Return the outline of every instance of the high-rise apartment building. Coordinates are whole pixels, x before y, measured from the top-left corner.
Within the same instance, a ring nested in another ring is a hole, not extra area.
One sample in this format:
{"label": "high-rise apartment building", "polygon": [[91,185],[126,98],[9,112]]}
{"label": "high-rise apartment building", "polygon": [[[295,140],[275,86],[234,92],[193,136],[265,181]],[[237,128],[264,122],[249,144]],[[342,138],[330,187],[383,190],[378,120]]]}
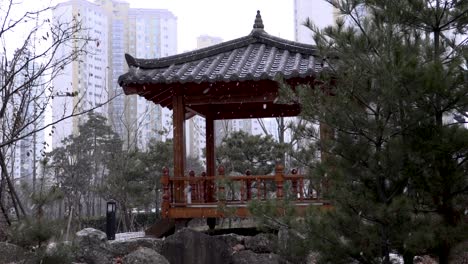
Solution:
{"label": "high-rise apartment building", "polygon": [[[76,62],[64,69],[64,74],[56,80],[56,87],[62,87],[59,95],[54,101],[54,118],[69,112],[78,102],[78,98],[84,97],[83,108],[88,108],[97,104],[111,99],[109,104],[94,111],[107,117],[112,127],[122,138],[127,148],[138,148],[144,150],[151,138],[163,140],[167,137],[171,137],[171,132],[164,133],[164,124],[170,123],[170,111],[135,95],[125,96],[117,83],[118,77],[127,71],[127,65],[125,61],[125,53],[129,53],[138,58],[156,58],[175,54],[177,49],[177,19],[169,10],[155,9],[135,9],[130,7],[128,2],[117,0],[98,0],[94,3],[84,0],[71,0],[57,6],[54,11],[54,18],[60,21],[69,21],[74,17],[78,16],[88,30],[82,33],[98,39],[99,45],[89,45],[92,54]],[[75,132],[80,118],[71,118],[59,124],[60,128],[55,129],[59,135],[54,136],[53,145],[57,145],[63,138]],[[73,92],[78,92],[78,96],[73,97],[65,96]]]}
{"label": "high-rise apartment building", "polygon": [[[107,81],[109,69],[108,58],[108,41],[109,37],[107,16],[103,9],[99,6],[85,0],[70,0],[70,1],[58,4],[53,10],[53,21],[64,24],[69,23],[75,19],[80,22],[84,30],[80,33],[83,38],[89,37],[97,41],[90,41],[86,46],[87,54],[82,56],[65,67],[61,75],[57,76],[54,80],[54,96],[52,108],[53,120],[58,120],[65,116],[69,116],[85,109],[101,106],[94,111],[107,117],[107,104],[100,106],[108,100]],[[52,148],[59,146],[64,138],[74,133],[77,133],[79,123],[84,121],[84,116],[76,116],[78,117],[69,118],[59,123],[55,127],[52,142]],[[63,54],[71,52],[73,48],[84,44],[79,41],[66,45],[62,45],[59,51],[59,58]]]}
{"label": "high-rise apartment building", "polygon": [[310,29],[303,25],[307,19],[310,19],[313,24],[320,28],[324,28],[325,27],[333,24],[334,18],[334,9],[330,4],[323,0],[294,0],[295,40],[296,41],[304,43],[313,44],[313,34]]}
{"label": "high-rise apartment building", "polygon": [[177,19],[169,10],[157,9],[134,9],[129,7],[129,3],[123,1],[109,0],[98,0],[97,3],[107,12],[110,36],[109,47],[110,76],[108,85],[111,96],[115,98],[110,102],[109,111],[109,117],[112,127],[123,139],[127,148],[134,148],[145,149],[150,139],[155,138],[159,140],[164,140],[172,134],[164,131],[164,127],[170,127],[171,114],[168,109],[164,109],[145,99],[136,95],[126,96],[122,94],[122,89],[118,85],[117,80],[119,76],[127,71],[124,55],[128,53],[138,58],[156,58],[175,54],[177,50]]}

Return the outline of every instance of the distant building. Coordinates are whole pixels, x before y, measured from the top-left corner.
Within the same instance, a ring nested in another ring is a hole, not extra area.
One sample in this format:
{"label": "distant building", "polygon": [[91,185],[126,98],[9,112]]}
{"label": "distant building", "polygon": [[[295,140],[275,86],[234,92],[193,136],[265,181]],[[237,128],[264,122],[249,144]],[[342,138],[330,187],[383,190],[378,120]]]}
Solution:
{"label": "distant building", "polygon": [[111,35],[109,43],[109,60],[111,69],[108,87],[112,97],[117,96],[111,102],[109,108],[109,117],[112,127],[123,139],[126,147],[145,150],[150,139],[154,138],[161,140],[172,137],[171,131],[164,132],[165,128],[171,127],[171,115],[170,111],[143,98],[135,95],[129,96],[123,96],[121,87],[117,85],[117,80],[120,75],[127,71],[127,65],[124,58],[126,52],[138,58],[153,58],[164,57],[176,54],[177,48],[177,19],[170,11],[162,9],[137,9],[129,8],[128,2],[113,0],[99,0],[96,2],[106,10],[110,27]]}
{"label": "distant building", "polygon": [[[71,0],[66,2],[58,4],[53,10],[53,21],[61,23],[70,23],[74,18],[81,22],[84,29],[81,34],[81,37],[90,37],[98,41],[90,41],[86,47],[88,53],[69,64],[65,67],[62,73],[53,80],[55,89],[53,92],[53,121],[58,120],[65,116],[69,116],[74,113],[100,105],[108,100],[107,81],[109,69],[108,68],[108,53],[109,27],[106,14],[100,6],[85,0]],[[61,141],[66,137],[70,135],[78,132],[78,125],[85,120],[82,116],[76,116],[65,120],[55,125],[52,141],[52,147],[54,148],[61,145]],[[73,45],[63,45],[58,51],[59,59],[62,55],[72,51]],[[95,112],[107,117],[107,104],[96,109]]]}
{"label": "distant building", "polygon": [[205,35],[200,35],[202,36],[197,37],[197,49],[199,49],[217,44],[224,42],[222,38]]}
{"label": "distant building", "polygon": [[295,36],[295,41],[305,43],[314,44],[312,31],[310,29],[303,25],[308,18],[319,28],[323,28],[327,26],[332,25],[336,15],[334,9],[330,4],[325,1],[313,0],[294,0],[294,14]]}
{"label": "distant building", "polygon": [[[135,96],[124,96],[117,82],[118,77],[128,70],[125,60],[125,53],[129,53],[138,58],[156,58],[175,54],[177,49],[177,19],[169,10],[155,9],[131,9],[128,2],[119,0],[96,0],[94,4],[85,0],[71,0],[58,5],[54,10],[54,20],[59,21],[69,21],[74,17],[78,17],[83,23],[83,27],[89,29],[82,34],[88,34],[92,37],[98,39],[97,43],[90,43],[89,47],[90,54],[73,63],[64,69],[64,74],[55,80],[55,87],[59,87],[53,106],[54,120],[71,113],[72,108],[78,104],[78,98],[83,98],[82,102],[77,109],[87,109],[107,100],[112,99],[109,104],[94,110],[108,118],[110,125],[123,139],[125,148],[133,148],[146,149],[147,144],[152,137],[162,140],[172,136],[170,132],[163,133],[164,126],[170,119],[170,111],[152,103],[143,98]],[[76,117],[57,124],[53,140],[53,146],[57,146],[64,137],[77,132],[78,124],[84,121],[82,117]],[[72,97],[66,95],[77,91],[78,96]]]}

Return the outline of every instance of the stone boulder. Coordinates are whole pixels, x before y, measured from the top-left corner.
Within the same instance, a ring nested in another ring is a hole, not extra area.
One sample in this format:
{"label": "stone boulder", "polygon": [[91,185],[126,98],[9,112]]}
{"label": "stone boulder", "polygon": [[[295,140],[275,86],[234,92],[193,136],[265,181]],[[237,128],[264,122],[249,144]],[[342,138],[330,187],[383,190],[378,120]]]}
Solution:
{"label": "stone boulder", "polygon": [[310,264],[314,264],[318,263],[319,257],[319,253],[311,251],[311,252],[308,253],[306,257],[306,262],[304,263]]}
{"label": "stone boulder", "polygon": [[74,260],[75,256],[74,252],[75,248],[69,240],[64,242],[51,242],[47,244],[44,251],[39,250],[35,252],[40,254],[35,256],[38,258],[35,263],[70,263]]}
{"label": "stone boulder", "polygon": [[27,257],[24,249],[16,245],[10,243],[4,242],[0,242],[0,263],[14,263],[18,262],[19,263],[23,263]]}
{"label": "stone boulder", "polygon": [[77,249],[76,252],[76,257],[80,262],[84,262],[90,264],[103,264],[112,262],[112,254],[108,248],[107,237],[105,233],[99,230],[91,228],[86,228],[76,233],[76,241],[75,239]]}
{"label": "stone boulder", "polygon": [[162,254],[170,263],[185,264],[210,264],[225,263],[227,264],[232,262],[231,253],[229,246],[223,240],[198,232],[185,228],[166,238],[163,243],[162,250]]}
{"label": "stone boulder", "polygon": [[119,256],[123,256],[128,254],[142,247],[151,249],[160,254],[162,253],[162,248],[163,240],[155,238],[133,238],[135,239],[123,240],[117,240],[109,241],[108,247],[110,251],[114,257]]}
{"label": "stone boulder", "polygon": [[240,251],[245,250],[245,246],[241,244],[238,244],[236,245],[231,248],[232,250],[232,251],[236,252]]}
{"label": "stone boulder", "polygon": [[416,256],[414,260],[414,263],[417,264],[437,264],[438,262],[438,261],[427,255],[422,255],[424,256]]}
{"label": "stone boulder", "polygon": [[233,257],[233,264],[287,264],[290,262],[288,262],[282,258],[280,256],[273,253],[256,253],[250,250],[243,250],[245,251],[240,251],[234,254]]}
{"label": "stone boulder", "polygon": [[232,234],[226,234],[215,236],[219,239],[222,240],[228,244],[231,248],[239,244],[244,245],[245,237],[243,236],[231,233]]}
{"label": "stone boulder", "polygon": [[457,264],[467,264],[468,262],[468,240],[465,241],[454,247],[451,253],[450,259],[450,263]]}
{"label": "stone boulder", "polygon": [[288,229],[284,228],[282,228],[278,231],[277,238],[278,236],[278,241],[277,245],[280,252],[284,252],[288,250],[288,247],[291,237]]}
{"label": "stone boulder", "polygon": [[275,235],[271,234],[263,233],[256,235],[252,237],[245,237],[245,248],[252,251],[256,253],[267,253],[276,252],[277,243],[277,239]]}
{"label": "stone boulder", "polygon": [[122,259],[122,263],[129,264],[145,264],[149,263],[156,264],[170,264],[168,260],[163,256],[158,253],[152,249],[144,247],[143,247],[134,251],[127,255]]}

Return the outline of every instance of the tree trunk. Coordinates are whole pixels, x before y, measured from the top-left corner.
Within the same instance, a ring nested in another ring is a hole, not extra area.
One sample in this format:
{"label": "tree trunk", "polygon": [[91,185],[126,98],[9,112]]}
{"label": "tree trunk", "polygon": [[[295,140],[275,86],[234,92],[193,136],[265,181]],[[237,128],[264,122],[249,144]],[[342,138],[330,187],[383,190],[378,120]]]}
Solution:
{"label": "tree trunk", "polygon": [[448,264],[449,262],[450,246],[446,243],[442,242],[440,246],[439,247],[438,252],[439,264]]}
{"label": "tree trunk", "polygon": [[11,197],[12,201],[15,206],[15,210],[18,217],[18,220],[20,220],[20,215],[26,216],[26,214],[23,206],[18,196],[14,187],[14,185],[11,181],[9,177],[7,167],[5,161],[5,157],[2,151],[0,149],[0,163],[2,175],[2,177],[6,182],[8,187],[8,191]]}
{"label": "tree trunk", "polygon": [[404,252],[403,257],[404,264],[413,264],[414,259],[414,255],[410,253],[405,253]]}
{"label": "tree trunk", "polygon": [[6,234],[8,227],[11,223],[10,223],[7,212],[4,207],[2,202],[0,202],[0,206],[1,210],[0,215],[0,241],[5,241],[7,237]]}
{"label": "tree trunk", "polygon": [[124,232],[128,232],[130,229],[130,218],[127,207],[126,206],[124,203],[121,203],[121,215],[123,226],[123,230]]}

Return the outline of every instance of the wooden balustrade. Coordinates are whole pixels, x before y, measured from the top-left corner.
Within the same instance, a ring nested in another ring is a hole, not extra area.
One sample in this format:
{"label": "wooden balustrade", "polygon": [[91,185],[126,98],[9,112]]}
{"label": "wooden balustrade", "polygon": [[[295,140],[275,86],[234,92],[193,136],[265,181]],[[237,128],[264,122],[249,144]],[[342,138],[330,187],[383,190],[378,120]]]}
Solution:
{"label": "wooden balustrade", "polygon": [[[313,195],[314,191],[309,191],[312,189],[310,181],[306,179],[304,175],[299,175],[297,170],[293,169],[290,174],[284,174],[284,167],[277,164],[274,175],[252,175],[248,169],[243,176],[225,176],[225,171],[223,166],[218,168],[218,176],[207,176],[205,172],[201,173],[200,176],[196,176],[194,171],[190,171],[188,177],[169,177],[169,170],[164,167],[161,182],[163,189],[163,196],[162,209],[163,215],[171,206],[186,206],[188,201],[187,195],[190,195],[192,204],[213,204],[219,202],[229,204],[243,204],[254,199],[261,200],[265,200],[274,198],[281,199],[287,199],[298,202],[309,200],[317,200],[319,197]],[[190,186],[191,191],[184,193],[184,197],[176,203],[174,195],[176,186]]]}

